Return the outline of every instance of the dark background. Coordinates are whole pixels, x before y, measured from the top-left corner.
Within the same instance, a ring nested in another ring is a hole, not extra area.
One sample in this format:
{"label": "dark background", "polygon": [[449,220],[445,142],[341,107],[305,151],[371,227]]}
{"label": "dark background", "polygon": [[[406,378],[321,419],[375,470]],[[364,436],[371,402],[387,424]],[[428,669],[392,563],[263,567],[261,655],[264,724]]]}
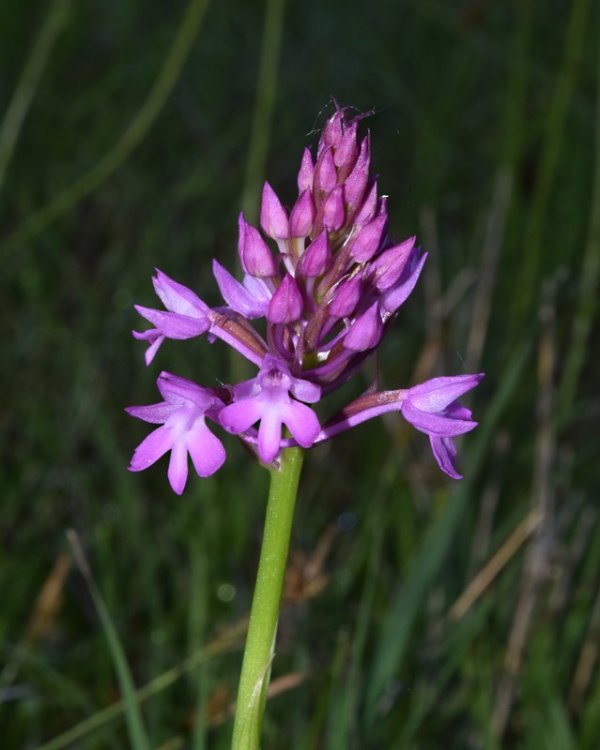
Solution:
{"label": "dark background", "polygon": [[597,113],[599,14],[591,0],[445,2],[440,0],[214,2],[141,0],[4,0],[0,7],[0,319],[2,327],[0,577],[0,721],[3,748],[128,748],[123,712],[102,713],[121,696],[106,628],[65,535],[73,528],[119,637],[137,688],[154,680],[142,704],[152,748],[227,748],[243,638],[234,629],[249,607],[259,546],[268,476],[228,437],[228,463],[209,481],[192,477],[181,499],[170,493],[163,463],[140,475],[127,473],[127,462],[145,427],[123,415],[124,405],[153,402],[155,377],[162,367],[208,385],[227,380],[237,362],[220,344],[167,342],[150,370],[129,330],[140,325],[131,305],[155,305],[150,278],[155,265],[216,303],[211,257],[233,269],[239,207],[253,217],[264,178],[291,204],[302,147],[314,144],[335,99],[374,114],[368,120],[381,191],[390,196],[390,229],[398,238],[416,233],[431,255],[421,281],[383,347],[380,361],[384,385],[401,388],[435,375],[484,370],[488,375],[470,402],[481,424],[459,447],[466,479],[457,484],[438,471],[425,438],[394,418],[376,421],[311,452],[304,471],[273,677],[277,692],[267,711],[264,747],[299,749],[598,748],[600,733],[600,526],[598,514],[598,367],[596,306],[600,257],[600,119]]}

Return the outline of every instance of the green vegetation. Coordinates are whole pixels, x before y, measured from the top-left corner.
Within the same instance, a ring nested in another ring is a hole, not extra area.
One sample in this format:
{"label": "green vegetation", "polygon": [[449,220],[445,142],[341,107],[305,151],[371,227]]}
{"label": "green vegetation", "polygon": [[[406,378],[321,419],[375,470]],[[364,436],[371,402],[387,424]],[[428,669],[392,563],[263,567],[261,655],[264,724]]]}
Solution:
{"label": "green vegetation", "polygon": [[0,7],[0,313],[2,324],[0,580],[0,722],[3,750],[81,748],[227,749],[269,479],[230,438],[227,466],[210,480],[192,479],[182,499],[170,492],[163,466],[132,476],[125,467],[145,428],[122,413],[124,405],[153,402],[158,367],[210,384],[241,365],[219,344],[167,342],[152,368],[143,367],[143,346],[128,333],[139,324],[131,305],[152,303],[151,272],[156,265],[216,304],[210,258],[233,264],[239,207],[253,213],[264,176],[289,202],[303,146],[312,144],[335,96],[339,102],[369,111],[375,169],[390,200],[391,229],[398,238],[416,233],[431,254],[422,280],[383,348],[379,364],[384,384],[397,388],[434,375],[484,370],[488,377],[476,391],[474,408],[482,425],[461,444],[465,480],[457,485],[438,471],[425,438],[406,428],[399,417],[366,425],[307,454],[302,480],[263,747],[296,750],[500,750],[596,750],[600,742],[600,530],[597,444],[600,362],[594,347],[600,262],[600,13],[590,0],[509,3],[382,0],[376,4],[290,0],[162,3],[137,0],[4,0]]}

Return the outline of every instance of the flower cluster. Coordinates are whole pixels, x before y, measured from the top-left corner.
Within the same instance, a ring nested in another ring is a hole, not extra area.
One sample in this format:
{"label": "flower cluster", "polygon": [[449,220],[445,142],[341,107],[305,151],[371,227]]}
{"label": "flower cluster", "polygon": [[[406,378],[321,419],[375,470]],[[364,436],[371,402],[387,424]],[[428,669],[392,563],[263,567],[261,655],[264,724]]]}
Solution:
{"label": "flower cluster", "polygon": [[[259,368],[256,377],[236,385],[210,389],[164,372],[156,383],[164,401],[150,406],[129,407],[128,414],[160,426],[136,448],[130,467],[133,471],[145,469],[171,450],[168,477],[173,490],[180,495],[186,485],[189,453],[196,472],[204,478],[218,470],[226,458],[223,445],[206,424],[207,419],[250,445],[265,464],[274,462],[283,447],[297,445],[307,448],[372,417],[388,411],[398,411],[415,427],[428,435],[440,468],[456,479],[454,437],[476,427],[469,410],[458,403],[458,398],[480,382],[482,374],[437,378],[405,390],[367,392],[321,426],[312,406],[352,377],[377,348],[399,310],[414,288],[427,258],[413,237],[396,244],[388,235],[387,199],[378,194],[377,177],[370,178],[370,136],[359,137],[359,119],[339,107],[322,130],[315,157],[305,148],[298,176],[298,198],[288,211],[268,183],[264,184],[260,217],[262,233],[240,214],[238,252],[244,277],[241,282],[214,259],[213,272],[225,305],[211,308],[192,291],[158,270],[152,282],[165,310],[135,306],[152,327],[133,336],[147,342],[146,363],[150,363],[165,339],[187,339],[207,334],[209,340],[222,339]],[[250,321],[263,318],[267,322],[262,336]]]}

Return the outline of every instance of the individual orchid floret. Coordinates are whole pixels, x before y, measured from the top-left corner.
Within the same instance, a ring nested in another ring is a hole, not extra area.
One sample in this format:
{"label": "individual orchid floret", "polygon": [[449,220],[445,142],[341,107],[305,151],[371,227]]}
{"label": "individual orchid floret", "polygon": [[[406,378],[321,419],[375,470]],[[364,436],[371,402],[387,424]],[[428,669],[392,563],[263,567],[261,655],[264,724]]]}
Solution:
{"label": "individual orchid floret", "polygon": [[189,288],[175,281],[161,271],[157,269],[152,281],[156,292],[166,308],[167,312],[138,305],[134,307],[140,315],[156,327],[143,332],[132,332],[138,340],[145,340],[149,342],[149,347],[146,352],[146,365],[150,364],[165,338],[184,340],[198,336],[208,331],[210,324],[209,316],[210,308]]}
{"label": "individual orchid floret", "polygon": [[287,214],[279,199],[268,182],[264,182],[261,206],[260,222],[265,234],[273,239],[287,239],[289,236],[289,224]]}
{"label": "individual orchid floret", "polygon": [[265,463],[271,463],[280,452],[282,426],[287,427],[298,445],[307,448],[313,444],[320,430],[319,420],[313,410],[301,401],[313,403],[320,399],[320,388],[313,383],[292,376],[288,367],[283,360],[268,354],[257,377],[234,387],[234,402],[222,409],[219,415],[219,421],[224,428],[234,434],[243,433],[260,420],[257,443],[259,457]]}
{"label": "individual orchid floret", "polygon": [[215,421],[224,403],[216,391],[203,388],[188,380],[163,372],[157,380],[157,386],[164,400],[158,404],[127,407],[126,412],[132,416],[160,426],[148,435],[135,450],[129,467],[131,471],[141,471],[152,465],[171,450],[168,472],[169,483],[177,494],[181,495],[187,482],[188,470],[188,453],[198,475],[205,478],[213,474],[224,464],[226,455],[222,442],[206,427],[206,416]]}
{"label": "individual orchid floret", "polygon": [[477,426],[477,422],[471,420],[472,412],[458,402],[458,398],[479,384],[483,378],[483,374],[470,374],[460,376],[435,378],[408,390],[402,402],[400,410],[405,419],[413,425],[416,429],[429,435],[433,453],[441,469],[452,478],[460,479],[461,475],[456,471],[455,463],[456,451],[452,438],[470,431]]}

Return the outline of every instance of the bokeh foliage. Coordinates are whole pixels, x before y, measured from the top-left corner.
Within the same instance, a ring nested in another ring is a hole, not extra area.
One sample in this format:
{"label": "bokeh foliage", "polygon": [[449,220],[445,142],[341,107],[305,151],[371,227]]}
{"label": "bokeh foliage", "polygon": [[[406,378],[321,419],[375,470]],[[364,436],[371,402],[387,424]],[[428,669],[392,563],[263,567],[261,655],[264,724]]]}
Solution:
{"label": "bokeh foliage", "polygon": [[[265,176],[290,203],[302,147],[313,144],[332,100],[375,112],[368,120],[380,186],[390,197],[391,230],[399,238],[416,232],[431,254],[422,283],[402,312],[378,362],[384,384],[394,388],[431,375],[481,369],[488,374],[473,404],[482,426],[462,444],[466,480],[457,486],[438,472],[425,441],[393,418],[366,425],[312,452],[306,462],[274,672],[281,691],[268,706],[265,747],[387,750],[508,747],[593,750],[600,745],[599,594],[600,537],[596,432],[600,408],[595,310],[600,252],[600,118],[597,110],[599,14],[591,0],[500,2],[488,0],[269,1],[235,0],[225,3],[124,0],[5,0],[0,6],[0,314],[3,325],[1,430],[3,511],[0,520],[2,747],[128,747],[126,723],[118,710],[103,711],[120,698],[115,669],[89,585],[73,563],[64,531],[76,531],[138,687],[158,678],[142,707],[152,747],[227,748],[230,729],[227,718],[240,663],[239,623],[249,608],[268,478],[230,438],[228,464],[214,479],[193,481],[181,500],[170,493],[162,467],[131,476],[126,461],[144,429],[122,414],[124,404],[152,402],[157,365],[145,370],[140,346],[130,338],[134,302],[153,304],[149,276],[156,265],[216,303],[209,259],[233,265],[239,205],[252,212],[260,182]],[[220,344],[166,344],[158,366],[211,385],[238,366]],[[49,741],[88,718],[91,727],[76,740]]]}

